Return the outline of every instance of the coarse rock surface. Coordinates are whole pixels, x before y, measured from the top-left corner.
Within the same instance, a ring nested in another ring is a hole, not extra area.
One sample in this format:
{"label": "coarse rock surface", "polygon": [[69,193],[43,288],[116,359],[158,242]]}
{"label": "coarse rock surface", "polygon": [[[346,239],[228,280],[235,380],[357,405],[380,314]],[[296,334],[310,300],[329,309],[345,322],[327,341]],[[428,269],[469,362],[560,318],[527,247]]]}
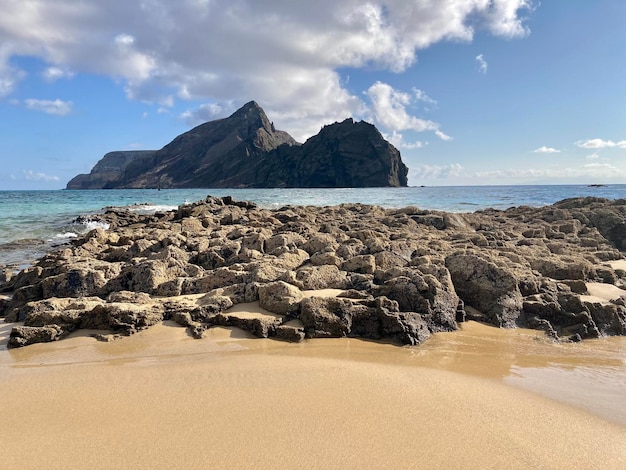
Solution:
{"label": "coarse rock surface", "polygon": [[24,322],[11,333],[9,347],[19,347],[38,342],[55,341],[78,329],[108,330],[98,338],[106,340],[131,334],[168,319],[188,328],[191,336],[200,337],[211,326],[237,326],[255,335],[291,341],[320,337],[358,337],[417,345],[434,333],[455,330],[467,317],[501,327],[521,326],[540,329],[556,340],[576,341],[603,335],[626,335],[626,274],[623,249],[626,245],[626,201],[576,197],[542,208],[518,207],[502,211],[490,209],[469,214],[452,214],[409,207],[390,209],[360,204],[342,204],[334,207],[288,206],[273,210],[261,209],[251,202],[211,197],[166,213],[146,215],[114,207],[99,216],[111,229],[96,229],[40,259],[35,265],[0,277],[0,291],[10,294],[0,300],[0,315],[11,321]]}

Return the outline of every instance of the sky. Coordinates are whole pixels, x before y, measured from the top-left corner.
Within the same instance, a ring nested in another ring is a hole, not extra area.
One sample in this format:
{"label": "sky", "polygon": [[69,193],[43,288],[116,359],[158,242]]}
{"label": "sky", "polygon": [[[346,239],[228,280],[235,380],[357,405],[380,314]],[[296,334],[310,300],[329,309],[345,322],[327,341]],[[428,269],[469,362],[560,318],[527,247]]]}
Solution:
{"label": "sky", "polygon": [[108,151],[161,148],[182,133],[204,122],[228,116],[249,101],[256,100],[276,126],[302,142],[326,125],[349,117],[373,123],[399,150],[409,170],[409,185],[575,184],[626,184],[626,2],[622,0],[311,0],[0,0],[0,186],[0,190],[61,189],[77,174],[87,172]]}

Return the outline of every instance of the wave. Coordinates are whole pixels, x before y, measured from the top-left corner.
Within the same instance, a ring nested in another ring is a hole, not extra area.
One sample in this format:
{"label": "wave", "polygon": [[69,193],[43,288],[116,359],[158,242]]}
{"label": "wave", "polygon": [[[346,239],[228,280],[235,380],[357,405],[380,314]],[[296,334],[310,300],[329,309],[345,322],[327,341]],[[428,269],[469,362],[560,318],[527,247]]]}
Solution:
{"label": "wave", "polygon": [[166,212],[178,209],[178,205],[152,204],[139,204],[137,205],[127,206],[127,209],[133,212],[144,214],[150,214],[158,212]]}

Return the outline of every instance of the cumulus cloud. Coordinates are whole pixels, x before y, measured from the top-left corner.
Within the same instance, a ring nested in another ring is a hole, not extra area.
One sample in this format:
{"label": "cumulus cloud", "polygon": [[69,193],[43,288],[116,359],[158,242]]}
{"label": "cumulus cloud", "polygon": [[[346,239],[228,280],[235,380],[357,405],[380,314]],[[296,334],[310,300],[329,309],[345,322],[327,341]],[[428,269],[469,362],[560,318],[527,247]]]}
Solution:
{"label": "cumulus cloud", "polygon": [[550,147],[544,146],[542,146],[532,151],[535,153],[548,153],[546,154],[555,153],[560,153],[560,150]]}
{"label": "cumulus cloud", "polygon": [[17,72],[8,66],[14,56],[38,57],[52,67],[77,73],[95,73],[121,80],[129,98],[162,104],[167,99],[191,99],[219,103],[232,101],[240,105],[253,98],[289,126],[289,132],[303,135],[315,133],[322,124],[362,112],[364,104],[361,98],[348,91],[338,72],[339,68],[367,66],[400,73],[415,63],[419,51],[443,40],[471,41],[477,31],[483,30],[502,37],[524,37],[528,32],[522,15],[533,9],[530,0],[443,0],[439,1],[375,0],[364,2],[353,0],[318,0],[314,2],[289,2],[282,0],[182,0],[175,2],[167,0],[82,0],[39,0],[4,2],[0,23],[0,93],[9,94],[15,87]]}
{"label": "cumulus cloud", "polygon": [[215,103],[206,103],[193,110],[188,110],[181,114],[180,118],[184,120],[189,126],[195,126],[204,122],[227,116],[235,107],[231,104],[226,106]]}
{"label": "cumulus cloud", "polygon": [[586,156],[585,158],[588,160],[596,160],[600,158],[600,156],[597,152],[593,152],[595,153]]}
{"label": "cumulus cloud", "polygon": [[579,147],[584,148],[590,149],[613,148],[626,148],[626,140],[616,142],[609,140],[605,140],[597,138],[593,139],[584,141],[580,141],[576,143]]}
{"label": "cumulus cloud", "polygon": [[56,182],[61,180],[58,176],[48,175],[44,173],[40,172],[36,172],[32,170],[24,170],[23,173],[25,179],[31,181],[35,181]]}
{"label": "cumulus cloud", "polygon": [[31,110],[40,111],[48,114],[61,116],[65,116],[71,113],[73,105],[72,101],[63,101],[59,99],[53,100],[26,99],[24,102],[26,107]]}
{"label": "cumulus cloud", "polygon": [[441,179],[459,176],[464,168],[460,164],[456,163],[455,164],[443,165],[422,165],[410,170],[410,177],[417,179]]}
{"label": "cumulus cloud", "polygon": [[395,131],[390,134],[383,133],[383,137],[390,142],[396,147],[400,149],[416,149],[426,147],[427,143],[422,141],[406,142],[403,135]]}
{"label": "cumulus cloud", "polygon": [[378,81],[367,90],[366,94],[369,98],[371,102],[372,119],[385,128],[397,134],[402,131],[411,130],[418,132],[431,131],[443,140],[450,140],[451,138],[441,131],[438,124],[432,121],[419,118],[408,113],[407,109],[413,101],[414,97],[410,94],[401,92],[396,90],[388,84]]}
{"label": "cumulus cloud", "polygon": [[483,74],[487,74],[488,64],[484,58],[483,54],[479,54],[479,55],[475,57],[475,59],[478,65],[479,69],[479,71]]}

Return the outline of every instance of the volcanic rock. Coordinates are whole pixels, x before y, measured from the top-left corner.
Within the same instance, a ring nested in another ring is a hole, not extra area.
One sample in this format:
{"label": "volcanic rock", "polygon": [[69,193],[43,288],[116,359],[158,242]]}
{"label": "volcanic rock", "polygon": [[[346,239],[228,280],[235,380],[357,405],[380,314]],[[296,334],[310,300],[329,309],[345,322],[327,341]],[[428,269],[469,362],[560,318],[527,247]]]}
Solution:
{"label": "volcanic rock", "polygon": [[[333,207],[289,206],[274,210],[261,209],[253,203],[212,197],[159,215],[139,215],[134,211],[110,208],[98,217],[111,226],[109,230],[96,229],[40,259],[35,265],[0,279],[0,291],[10,293],[0,301],[0,317],[25,323],[13,329],[8,346],[19,347],[37,342],[56,341],[81,328],[110,331],[97,337],[106,340],[138,332],[166,319],[187,327],[191,335],[200,338],[207,329],[219,325],[242,328],[257,336],[294,341],[319,337],[357,337],[388,340],[416,346],[434,333],[454,330],[466,317],[501,327],[521,326],[540,329],[556,340],[573,341],[607,335],[626,335],[626,270],[613,268],[615,260],[624,260],[622,228],[626,223],[626,201],[592,198],[570,199],[542,208],[520,207],[499,211],[491,209],[469,214],[449,214],[410,207],[390,210],[364,204],[344,204]],[[607,300],[589,295],[592,284],[614,285]],[[336,297],[307,290],[337,289],[343,292]],[[247,303],[266,310],[257,315],[246,311]]]}
{"label": "volcanic rock", "polygon": [[67,184],[67,189],[140,188],[211,188],[234,187],[369,187],[406,186],[408,169],[402,162],[399,151],[383,138],[379,131],[372,125],[364,122],[355,122],[351,119],[325,126],[318,134],[300,145],[287,133],[276,129],[259,105],[252,100],[229,117],[205,123],[179,136],[158,151],[120,151],[107,153],[87,175],[78,175]]}

